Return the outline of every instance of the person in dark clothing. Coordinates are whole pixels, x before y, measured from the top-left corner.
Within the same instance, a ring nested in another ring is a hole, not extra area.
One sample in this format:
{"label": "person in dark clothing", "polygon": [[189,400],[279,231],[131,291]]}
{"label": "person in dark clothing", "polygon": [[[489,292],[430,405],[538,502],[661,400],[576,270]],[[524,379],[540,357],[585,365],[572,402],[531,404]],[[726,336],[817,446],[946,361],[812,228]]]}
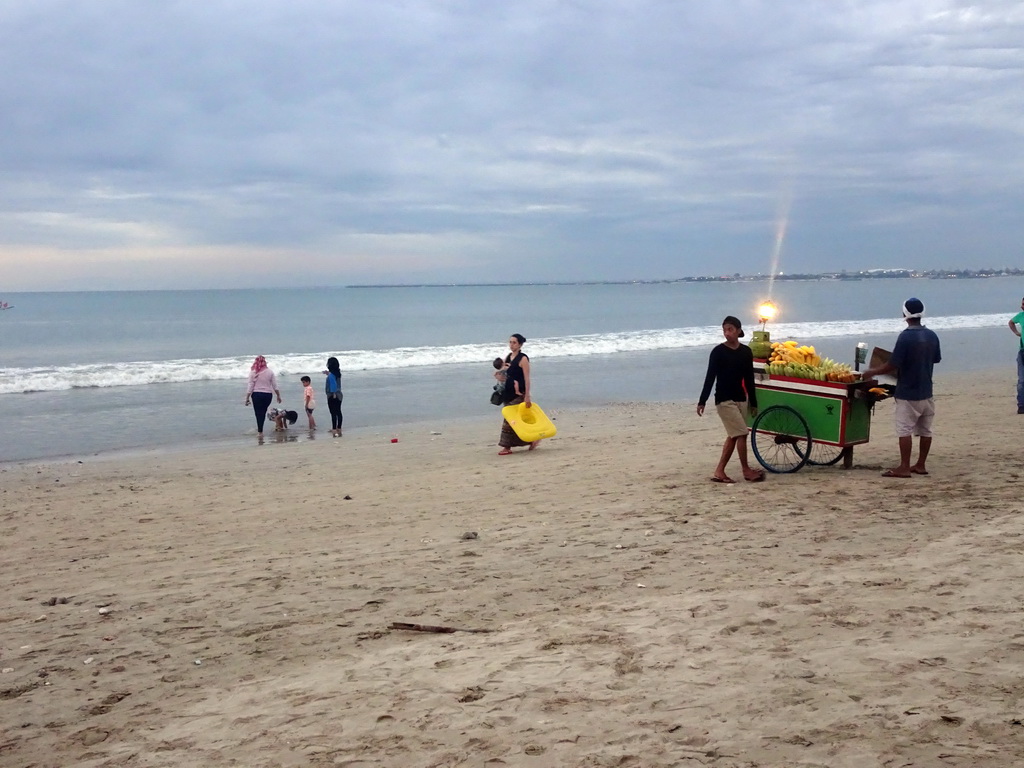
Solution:
{"label": "person in dark clothing", "polygon": [[341,383],[342,376],[338,359],[332,356],[328,358],[326,375],[325,392],[332,423],[331,434],[337,438],[342,435],[343,414],[341,409],[343,398]]}
{"label": "person in dark clothing", "polygon": [[751,482],[763,481],[765,477],[764,472],[750,467],[748,462],[746,440],[748,432],[747,416],[756,412],[756,393],[754,383],[753,356],[749,348],[738,341],[745,335],[740,322],[735,316],[726,316],[722,325],[725,341],[714,348],[710,354],[707,372],[697,407],[697,416],[702,416],[713,385],[715,385],[715,402],[717,411],[726,431],[726,438],[718,465],[710,479],[714,482],[731,484],[735,482],[726,473],[726,467],[735,450],[739,459],[744,479]]}
{"label": "person in dark clothing", "polygon": [[[504,401],[507,406],[522,403],[529,409],[532,404],[530,390],[530,359],[520,348],[526,341],[525,337],[517,333],[511,336],[509,340],[510,353],[506,357]],[[539,441],[527,442],[518,437],[507,420],[503,420],[498,444],[501,448],[498,455],[509,455],[512,447],[527,446],[533,451]]]}
{"label": "person in dark clothing", "polygon": [[[932,426],[935,412],[932,377],[934,365],[942,361],[939,338],[934,332],[922,325],[921,319],[925,309],[923,302],[916,298],[910,298],[903,304],[902,313],[907,326],[900,334],[888,362],[865,370],[862,375],[865,382],[878,375],[897,373],[897,382],[894,394],[896,431],[900,454],[900,465],[881,472],[884,477],[908,479],[914,475],[929,475],[926,464],[933,438]],[[918,460],[911,466],[913,435],[919,436]]]}

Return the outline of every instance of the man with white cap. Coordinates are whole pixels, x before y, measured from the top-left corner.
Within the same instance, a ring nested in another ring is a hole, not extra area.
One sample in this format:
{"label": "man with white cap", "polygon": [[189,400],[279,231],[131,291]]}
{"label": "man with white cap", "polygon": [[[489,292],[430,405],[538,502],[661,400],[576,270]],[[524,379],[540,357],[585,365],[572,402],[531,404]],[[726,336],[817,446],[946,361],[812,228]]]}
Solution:
{"label": "man with white cap", "polygon": [[[940,343],[936,334],[921,324],[925,304],[916,298],[910,298],[904,303],[902,311],[908,327],[900,333],[888,363],[863,371],[863,378],[867,380],[879,375],[896,373],[898,378],[894,395],[896,431],[900,450],[900,466],[882,472],[884,477],[909,478],[914,474],[927,475],[926,462],[932,442],[932,422],[935,413],[932,380],[933,365],[941,361]],[[919,436],[919,451],[917,463],[911,464],[913,435]]]}

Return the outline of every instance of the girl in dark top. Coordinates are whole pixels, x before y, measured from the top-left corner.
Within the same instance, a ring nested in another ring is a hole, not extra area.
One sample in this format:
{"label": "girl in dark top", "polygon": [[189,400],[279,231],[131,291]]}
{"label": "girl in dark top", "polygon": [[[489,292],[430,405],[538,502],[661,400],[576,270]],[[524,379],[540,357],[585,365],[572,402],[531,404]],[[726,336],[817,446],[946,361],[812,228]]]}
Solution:
{"label": "girl in dark top", "polygon": [[332,436],[341,436],[343,418],[341,408],[343,397],[341,389],[341,376],[339,360],[335,357],[330,357],[327,361],[327,374],[325,392],[332,423]]}
{"label": "girl in dark top", "polygon": [[753,370],[753,357],[749,348],[738,341],[744,334],[740,321],[735,316],[726,316],[722,326],[725,341],[714,348],[710,354],[707,373],[697,408],[697,416],[702,416],[713,384],[717,383],[715,387],[715,398],[716,408],[727,434],[718,465],[710,479],[716,483],[735,483],[726,473],[725,469],[735,450],[739,458],[744,479],[753,482],[764,480],[764,471],[752,469],[748,464],[746,440],[748,432],[746,421],[748,413],[756,413],[756,395]]}
{"label": "girl in dark top", "polygon": [[[532,406],[530,391],[530,362],[528,356],[520,350],[526,339],[519,333],[512,335],[509,340],[510,353],[505,359],[507,363],[504,396],[506,405],[525,403],[527,408]],[[507,421],[503,420],[498,444],[501,448],[498,455],[507,455],[511,453],[511,448],[528,445],[530,450],[535,450],[538,441],[530,443],[521,440],[515,433]]]}

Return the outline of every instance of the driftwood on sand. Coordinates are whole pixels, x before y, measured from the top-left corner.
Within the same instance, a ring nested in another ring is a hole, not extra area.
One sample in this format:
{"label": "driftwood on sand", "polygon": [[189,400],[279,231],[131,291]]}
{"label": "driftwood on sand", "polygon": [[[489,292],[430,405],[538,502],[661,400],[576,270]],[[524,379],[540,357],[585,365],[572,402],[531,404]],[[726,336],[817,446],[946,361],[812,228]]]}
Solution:
{"label": "driftwood on sand", "polygon": [[466,632],[473,633],[487,633],[495,631],[490,629],[481,629],[419,624],[402,622],[392,622],[389,628],[400,630],[440,633]]}

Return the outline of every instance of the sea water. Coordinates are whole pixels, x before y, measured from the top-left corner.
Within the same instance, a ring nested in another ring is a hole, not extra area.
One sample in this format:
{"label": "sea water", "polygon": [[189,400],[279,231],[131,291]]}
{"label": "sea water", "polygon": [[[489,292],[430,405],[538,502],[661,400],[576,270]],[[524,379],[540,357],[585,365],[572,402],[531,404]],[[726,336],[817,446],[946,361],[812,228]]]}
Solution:
{"label": "sea water", "polygon": [[[632,401],[669,401],[692,406],[700,392],[709,349],[721,340],[720,320],[733,313],[752,331],[756,306],[771,294],[781,313],[768,327],[774,340],[795,338],[838,360],[852,363],[857,342],[890,349],[903,324],[899,311],[905,298],[917,295],[927,306],[926,324],[941,335],[944,359],[937,373],[1006,366],[1008,397],[1013,396],[1016,339],[1005,327],[1024,294],[1024,277],[979,279],[887,279],[796,281],[702,282],[554,285],[459,286],[57,293],[25,293],[0,296],[15,308],[0,313],[0,400],[5,423],[0,433],[0,461],[52,458],[125,450],[179,447],[214,441],[254,442],[255,419],[244,405],[246,376],[253,357],[263,353],[277,375],[285,406],[301,412],[296,434],[306,435],[299,376],[310,375],[316,392],[322,392],[326,357],[338,356],[343,370],[345,429],[397,434],[426,423],[499,414],[487,401],[493,382],[490,360],[506,353],[510,333],[525,334],[533,372],[533,396],[548,411]],[[323,394],[316,414],[321,430],[330,423]]]}

